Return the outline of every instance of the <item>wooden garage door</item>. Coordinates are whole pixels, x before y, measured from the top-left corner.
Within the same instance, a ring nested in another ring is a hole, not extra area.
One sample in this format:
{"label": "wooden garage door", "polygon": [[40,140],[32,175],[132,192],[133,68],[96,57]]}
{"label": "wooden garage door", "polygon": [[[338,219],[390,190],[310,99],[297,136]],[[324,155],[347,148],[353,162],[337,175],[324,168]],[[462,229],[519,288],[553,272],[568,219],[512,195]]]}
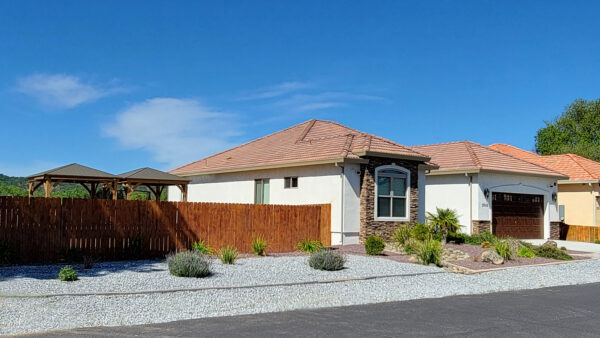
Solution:
{"label": "wooden garage door", "polygon": [[492,193],[492,228],[494,235],[501,237],[512,237],[526,239],[538,239],[543,238],[543,195],[538,195],[499,193]]}

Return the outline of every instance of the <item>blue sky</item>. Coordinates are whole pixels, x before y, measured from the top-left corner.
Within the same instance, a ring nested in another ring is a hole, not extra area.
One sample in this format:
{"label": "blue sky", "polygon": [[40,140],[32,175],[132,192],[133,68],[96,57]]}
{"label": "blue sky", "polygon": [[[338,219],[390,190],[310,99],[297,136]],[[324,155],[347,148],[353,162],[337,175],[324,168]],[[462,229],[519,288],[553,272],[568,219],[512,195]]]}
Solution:
{"label": "blue sky", "polygon": [[117,174],[141,166],[168,169],[312,118],[329,119],[409,145],[469,139],[484,144],[503,142],[532,150],[536,131],[576,98],[595,99],[600,96],[599,2],[561,1],[162,1],[0,1],[0,173],[23,176],[75,161]]}

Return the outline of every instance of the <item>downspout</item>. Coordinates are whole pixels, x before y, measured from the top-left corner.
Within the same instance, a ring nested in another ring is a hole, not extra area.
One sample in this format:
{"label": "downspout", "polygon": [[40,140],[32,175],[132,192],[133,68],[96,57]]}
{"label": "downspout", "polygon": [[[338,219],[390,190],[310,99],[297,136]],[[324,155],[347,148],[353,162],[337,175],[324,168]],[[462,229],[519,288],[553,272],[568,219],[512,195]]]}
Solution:
{"label": "downspout", "polygon": [[345,207],[344,202],[345,184],[344,180],[345,172],[345,168],[343,165],[339,165],[341,169],[341,221],[340,227],[341,235],[341,245],[344,245],[344,209]]}
{"label": "downspout", "polygon": [[469,215],[469,227],[471,231],[471,234],[473,234],[473,218],[472,214],[473,208],[473,201],[472,186],[473,176],[469,175],[470,174],[465,174],[469,179],[469,210],[470,208]]}

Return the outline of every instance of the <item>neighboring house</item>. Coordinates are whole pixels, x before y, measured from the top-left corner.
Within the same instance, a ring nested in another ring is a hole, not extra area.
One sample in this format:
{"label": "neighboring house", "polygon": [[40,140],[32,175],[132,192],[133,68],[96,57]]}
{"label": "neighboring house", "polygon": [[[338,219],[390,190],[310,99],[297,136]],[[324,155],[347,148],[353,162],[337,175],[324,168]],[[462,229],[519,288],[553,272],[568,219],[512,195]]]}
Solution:
{"label": "neighboring house", "polygon": [[[352,129],[334,122],[317,120],[311,120],[175,169],[170,173],[191,179],[188,190],[188,201],[235,203],[308,204],[330,203],[332,207],[332,244],[346,244],[357,243],[370,234],[377,234],[389,238],[399,224],[414,223],[424,219],[424,193],[425,169],[437,168],[429,163],[430,158],[406,147],[386,139]],[[180,192],[175,188],[169,190],[169,200],[179,200]]]}
{"label": "neighboring house", "polygon": [[561,173],[569,178],[558,181],[558,203],[563,211],[563,220],[566,224],[575,225],[600,226],[600,163],[591,160],[574,154],[548,155],[543,156],[506,144],[495,144],[488,146],[490,148]]}
{"label": "neighboring house", "polygon": [[414,150],[431,157],[431,161],[440,167],[436,170],[431,170],[427,173],[426,190],[426,212],[435,212],[436,208],[449,208],[457,211],[463,232],[469,234],[490,231],[497,235],[521,238],[557,238],[559,234],[559,220],[556,199],[556,181],[567,177],[554,171],[487,148],[479,144],[467,141],[410,147]]}

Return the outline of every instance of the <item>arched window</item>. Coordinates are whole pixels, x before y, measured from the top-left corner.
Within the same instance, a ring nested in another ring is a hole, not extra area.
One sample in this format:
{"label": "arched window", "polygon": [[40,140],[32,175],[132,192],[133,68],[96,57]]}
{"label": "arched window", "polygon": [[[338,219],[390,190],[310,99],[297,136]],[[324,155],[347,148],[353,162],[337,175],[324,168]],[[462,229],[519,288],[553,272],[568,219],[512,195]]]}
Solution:
{"label": "arched window", "polygon": [[391,166],[383,166],[376,169],[376,181],[375,216],[376,220],[389,220],[393,221],[398,220],[408,220],[409,210],[410,188],[410,172],[404,168],[393,165]]}

